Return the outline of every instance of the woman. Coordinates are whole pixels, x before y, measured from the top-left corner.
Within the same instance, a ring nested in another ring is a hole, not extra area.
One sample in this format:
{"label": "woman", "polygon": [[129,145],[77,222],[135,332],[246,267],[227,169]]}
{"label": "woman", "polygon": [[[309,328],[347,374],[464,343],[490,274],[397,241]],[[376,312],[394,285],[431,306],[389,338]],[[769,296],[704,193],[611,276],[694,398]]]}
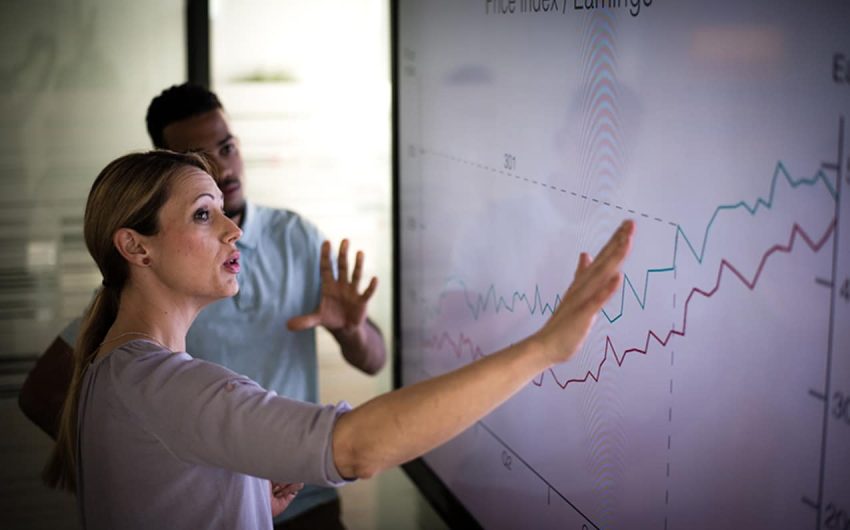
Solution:
{"label": "woman", "polygon": [[[592,263],[588,254],[581,254],[574,282],[545,326],[523,341],[448,374],[377,397],[352,411],[345,405],[324,407],[285,399],[220,366],[197,360],[184,352],[186,331],[204,305],[238,291],[239,254],[234,246],[242,231],[223,213],[222,196],[204,161],[197,156],[155,151],[124,156],[109,164],[94,181],[86,206],[84,232],[87,246],[103,276],[103,286],[86,316],[75,350],[75,372],[64,408],[57,447],[45,473],[49,483],[77,491],[84,525],[90,528],[207,528],[211,522],[223,528],[271,528],[271,512],[283,510],[302,482],[337,485],[356,478],[365,478],[418,456],[453,437],[493,409],[552,364],[565,361],[578,349],[601,306],[620,284],[619,269],[630,247],[634,224],[626,221]],[[323,252],[323,268],[330,268],[328,252]]]}

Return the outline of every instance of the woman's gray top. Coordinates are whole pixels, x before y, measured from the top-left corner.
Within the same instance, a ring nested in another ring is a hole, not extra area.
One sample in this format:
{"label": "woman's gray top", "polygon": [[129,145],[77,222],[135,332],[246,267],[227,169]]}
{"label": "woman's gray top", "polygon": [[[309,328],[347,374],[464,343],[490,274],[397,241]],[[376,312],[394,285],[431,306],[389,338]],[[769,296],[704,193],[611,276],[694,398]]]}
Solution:
{"label": "woman's gray top", "polygon": [[336,417],[350,409],[347,404],[323,406],[286,399],[219,365],[195,359],[186,353],[173,353],[153,341],[133,340],[91,363],[84,374],[79,405],[78,499],[84,524],[87,529],[114,528],[132,529],[167,528],[272,528],[269,479],[280,482],[299,482],[336,486],[345,482],[333,464],[332,432]]}

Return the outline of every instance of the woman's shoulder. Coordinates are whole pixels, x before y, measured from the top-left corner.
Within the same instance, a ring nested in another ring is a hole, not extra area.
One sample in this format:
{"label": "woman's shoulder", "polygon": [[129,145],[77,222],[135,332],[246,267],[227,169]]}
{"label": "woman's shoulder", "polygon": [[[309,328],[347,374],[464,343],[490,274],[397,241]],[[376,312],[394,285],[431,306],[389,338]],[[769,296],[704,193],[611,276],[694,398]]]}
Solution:
{"label": "woman's shoulder", "polygon": [[103,361],[109,365],[108,369],[115,377],[132,382],[142,379],[160,379],[166,381],[173,378],[184,379],[188,377],[208,380],[235,377],[235,373],[220,365],[196,359],[186,352],[173,352],[163,345],[147,339],[136,339],[124,343],[104,357]]}
{"label": "woman's shoulder", "polygon": [[129,403],[164,401],[163,406],[170,399],[196,398],[203,393],[221,391],[238,384],[242,385],[246,384],[256,386],[255,382],[223,366],[195,358],[185,352],[173,352],[161,345],[146,340],[135,340],[124,344],[111,353],[104,361],[106,370],[124,400]]}

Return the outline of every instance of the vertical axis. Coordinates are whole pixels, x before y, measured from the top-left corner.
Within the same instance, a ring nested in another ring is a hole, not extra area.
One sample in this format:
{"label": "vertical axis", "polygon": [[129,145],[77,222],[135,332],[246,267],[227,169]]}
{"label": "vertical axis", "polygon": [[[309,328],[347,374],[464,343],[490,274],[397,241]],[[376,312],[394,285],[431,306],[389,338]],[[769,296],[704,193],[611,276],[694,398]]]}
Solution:
{"label": "vertical axis", "polygon": [[844,158],[844,116],[840,114],[839,119],[838,144],[838,157],[836,167],[836,193],[833,241],[833,252],[831,282],[832,283],[829,318],[829,331],[824,392],[825,396],[824,403],[818,493],[816,530],[821,529],[821,515],[823,511],[827,440],[829,417],[829,405],[832,358],[835,324],[835,317],[836,297],[839,283],[837,266],[838,258],[840,215],[842,196],[841,192],[843,176]]}

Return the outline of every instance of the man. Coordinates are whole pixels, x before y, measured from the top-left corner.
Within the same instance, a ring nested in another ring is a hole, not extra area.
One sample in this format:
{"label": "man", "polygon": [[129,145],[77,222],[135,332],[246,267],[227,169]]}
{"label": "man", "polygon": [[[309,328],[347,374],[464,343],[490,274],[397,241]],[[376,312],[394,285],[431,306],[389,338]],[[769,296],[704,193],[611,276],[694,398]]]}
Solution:
{"label": "man", "polygon": [[[224,110],[216,95],[200,86],[185,84],[171,87],[152,100],[147,112],[147,130],[155,146],[183,152],[202,151],[219,166],[218,184],[223,193],[225,211],[244,231],[237,244],[240,254],[239,294],[215,303],[203,310],[188,333],[186,350],[194,356],[220,363],[289,398],[317,402],[318,390],[315,326],[324,325],[338,342],[345,360],[369,375],[378,372],[385,364],[386,352],[380,331],[366,316],[367,303],[378,283],[374,277],[362,294],[357,292],[363,254],[358,252],[352,279],[348,283],[347,240],[341,243],[338,258],[339,278],[333,282],[320,282],[320,252],[331,252],[315,226],[291,211],[266,208],[246,201],[243,191],[243,165],[236,137],[232,134]],[[67,327],[41,357],[22,388],[19,403],[25,414],[55,438],[58,417],[70,377],[70,354],[79,328],[79,319]],[[276,528],[341,528],[339,500],[334,490],[306,486],[278,519]]]}

